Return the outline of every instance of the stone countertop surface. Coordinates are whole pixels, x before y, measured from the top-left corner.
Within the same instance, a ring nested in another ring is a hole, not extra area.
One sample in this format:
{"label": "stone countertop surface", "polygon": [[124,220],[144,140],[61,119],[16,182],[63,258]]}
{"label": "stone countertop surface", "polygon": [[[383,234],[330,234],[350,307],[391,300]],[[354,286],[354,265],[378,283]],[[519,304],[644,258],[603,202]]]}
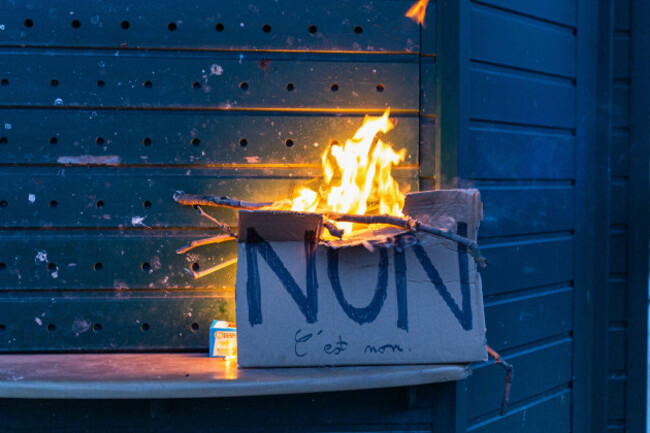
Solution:
{"label": "stone countertop surface", "polygon": [[0,355],[0,398],[122,399],[191,398],[255,396],[355,390],[417,385],[465,379],[472,372],[467,364],[331,367],[267,368],[238,369],[236,361],[225,361],[220,358],[209,358],[207,354],[193,353],[147,353],[143,354],[38,354]]}

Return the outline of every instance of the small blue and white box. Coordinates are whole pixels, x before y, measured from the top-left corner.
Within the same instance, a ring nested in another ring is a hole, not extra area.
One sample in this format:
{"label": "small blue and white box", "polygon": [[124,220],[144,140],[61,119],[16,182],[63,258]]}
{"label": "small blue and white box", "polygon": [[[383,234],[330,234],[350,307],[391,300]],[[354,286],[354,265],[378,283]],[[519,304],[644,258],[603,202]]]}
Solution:
{"label": "small blue and white box", "polygon": [[227,321],[214,320],[210,328],[210,357],[217,357],[224,358],[227,360],[235,359],[237,356],[237,328]]}

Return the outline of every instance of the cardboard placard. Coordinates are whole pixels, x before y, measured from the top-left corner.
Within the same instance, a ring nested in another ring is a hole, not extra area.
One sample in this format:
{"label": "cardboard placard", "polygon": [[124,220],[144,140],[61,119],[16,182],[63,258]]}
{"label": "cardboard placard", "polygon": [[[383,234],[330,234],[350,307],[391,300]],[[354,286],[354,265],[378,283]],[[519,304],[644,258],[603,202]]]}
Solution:
{"label": "cardboard placard", "polygon": [[[335,247],[317,243],[313,225],[292,224],[303,231],[298,238],[293,232],[289,240],[266,240],[259,233],[272,233],[265,225],[264,211],[255,211],[240,220],[240,235],[244,230],[246,242],[238,242],[238,262],[236,292],[238,363],[242,367],[402,364],[474,362],[487,359],[481,281],[476,265],[466,249],[451,241],[424,234],[393,233],[389,243],[385,237],[373,248],[372,238],[362,246],[357,243]],[[449,190],[408,194],[405,208],[414,218],[427,219],[428,224],[452,229],[460,235],[475,239],[481,215],[480,197],[477,190]]]}

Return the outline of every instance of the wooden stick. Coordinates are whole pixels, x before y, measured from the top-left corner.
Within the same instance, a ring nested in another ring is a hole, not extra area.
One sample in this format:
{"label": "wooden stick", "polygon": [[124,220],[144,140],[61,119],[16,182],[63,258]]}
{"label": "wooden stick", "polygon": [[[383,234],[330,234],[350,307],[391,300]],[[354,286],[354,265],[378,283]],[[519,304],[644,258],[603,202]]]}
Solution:
{"label": "wooden stick", "polygon": [[338,238],[342,238],[345,232],[344,230],[337,227],[336,226],[332,221],[326,220],[325,220],[323,224],[323,226],[327,229],[330,234],[331,235]]}
{"label": "wooden stick", "polygon": [[200,206],[196,205],[199,215],[200,215],[208,219],[217,225],[219,228],[227,233],[227,235],[233,238],[236,238],[237,236],[226,224],[221,222],[215,218],[205,212]]}
{"label": "wooden stick", "polygon": [[251,202],[243,201],[224,196],[219,197],[207,195],[200,195],[186,194],[181,191],[177,191],[173,196],[174,200],[183,205],[196,205],[215,206],[236,209],[258,209],[263,207],[272,205],[274,202]]}
{"label": "wooden stick", "polygon": [[474,241],[456,234],[450,231],[423,224],[416,220],[415,219],[416,225],[414,231],[421,231],[427,233],[453,241],[468,248],[469,251],[477,265],[481,268],[485,268],[488,263],[487,259],[482,255],[477,243]]}
{"label": "wooden stick", "polygon": [[332,212],[325,212],[324,216],[334,221],[358,223],[361,224],[382,224],[395,226],[410,230],[414,228],[413,220],[409,218],[396,217],[387,215],[359,215],[347,214]]}
{"label": "wooden stick", "polygon": [[324,212],[325,216],[335,221],[365,224],[382,224],[395,226],[413,231],[413,232],[420,231],[453,241],[468,248],[470,253],[479,267],[484,268],[487,264],[487,260],[482,255],[476,242],[467,238],[458,235],[450,231],[423,224],[417,220],[409,217],[399,217],[384,215],[354,215],[328,212]]}
{"label": "wooden stick", "polygon": [[189,270],[195,279],[200,278],[204,276],[220,270],[237,263],[237,258],[226,261],[220,264],[204,270],[197,272],[191,269]]}
{"label": "wooden stick", "polygon": [[220,235],[192,241],[188,244],[176,250],[176,254],[181,254],[185,253],[194,248],[201,246],[212,244],[218,244],[223,242],[235,240],[235,238],[230,235]]}
{"label": "wooden stick", "polygon": [[503,416],[507,414],[507,407],[509,403],[510,392],[512,384],[514,373],[514,367],[510,364],[505,361],[496,351],[489,346],[487,346],[487,350],[490,355],[495,358],[495,362],[503,367],[506,371],[505,387],[502,401],[500,414]]}

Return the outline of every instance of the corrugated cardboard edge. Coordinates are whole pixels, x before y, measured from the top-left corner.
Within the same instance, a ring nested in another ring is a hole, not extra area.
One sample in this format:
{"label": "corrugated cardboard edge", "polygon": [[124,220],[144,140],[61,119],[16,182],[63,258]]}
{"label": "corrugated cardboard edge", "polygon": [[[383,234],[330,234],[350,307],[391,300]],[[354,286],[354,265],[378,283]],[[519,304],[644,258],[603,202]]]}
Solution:
{"label": "corrugated cardboard edge", "polygon": [[248,242],[249,229],[253,228],[261,238],[266,241],[304,241],[306,232],[313,232],[315,241],[320,238],[323,226],[323,216],[319,214],[287,211],[267,210],[239,210],[239,227],[238,242]]}

